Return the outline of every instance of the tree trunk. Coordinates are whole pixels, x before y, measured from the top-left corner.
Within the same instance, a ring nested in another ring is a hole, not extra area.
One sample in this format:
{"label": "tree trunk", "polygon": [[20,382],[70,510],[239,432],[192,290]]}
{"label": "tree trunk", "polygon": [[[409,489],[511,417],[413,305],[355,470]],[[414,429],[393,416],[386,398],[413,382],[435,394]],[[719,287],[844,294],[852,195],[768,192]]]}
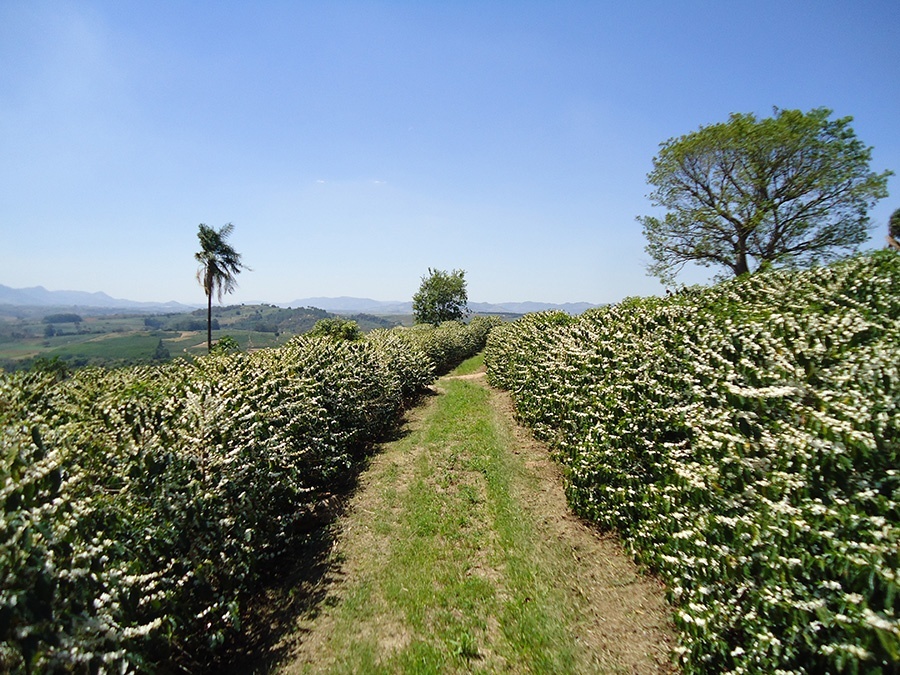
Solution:
{"label": "tree trunk", "polygon": [[207,332],[208,352],[211,352],[211,314],[212,294],[211,289],[208,293],[208,301],[207,324]]}
{"label": "tree trunk", "polygon": [[732,267],[736,277],[738,277],[749,272],[749,267],[747,257],[747,245],[746,241],[747,235],[744,231],[738,234],[738,240],[734,246],[736,258],[734,265]]}

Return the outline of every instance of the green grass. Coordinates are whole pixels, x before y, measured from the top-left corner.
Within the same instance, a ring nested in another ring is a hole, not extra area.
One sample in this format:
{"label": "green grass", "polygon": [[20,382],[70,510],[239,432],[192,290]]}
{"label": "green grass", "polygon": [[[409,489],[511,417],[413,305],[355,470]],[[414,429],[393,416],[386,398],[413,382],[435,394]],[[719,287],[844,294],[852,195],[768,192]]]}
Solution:
{"label": "green grass", "polygon": [[482,352],[474,357],[466,360],[449,374],[455,376],[472,374],[484,369],[484,356]]}
{"label": "green grass", "polygon": [[[48,355],[63,358],[78,358],[134,361],[151,359],[161,338],[159,334],[139,333],[135,334],[105,336],[99,339],[94,339],[69,343],[49,350]],[[167,346],[167,340],[163,339],[163,344]]]}
{"label": "green grass", "polygon": [[30,356],[57,357],[64,360],[79,362],[111,364],[145,362],[151,361],[161,338],[173,357],[182,355],[183,348],[175,333],[153,332],[112,333],[103,335],[84,334],[59,336],[5,345],[0,350],[0,358],[16,359]]}
{"label": "green grass", "polygon": [[[34,338],[12,342],[0,343],[0,361],[6,360],[13,362],[40,356],[48,358],[57,357],[70,363],[113,366],[127,364],[151,362],[160,339],[172,358],[201,355],[207,352],[205,331],[176,332],[172,331],[142,330],[125,332],[66,334],[49,338]],[[255,331],[222,329],[213,332],[213,341],[224,335],[230,335],[236,339],[242,350],[263,348],[277,346],[285,343],[292,336],[284,333],[277,336],[273,333]]]}
{"label": "green grass", "polygon": [[[46,338],[47,325],[43,318],[52,312],[32,309],[16,315],[0,316],[0,366],[12,369],[29,366],[31,359],[38,357],[58,357],[71,365],[99,365],[112,366],[151,362],[161,336],[172,357],[199,355],[206,352],[205,310],[172,314],[120,314],[84,315],[81,322],[52,323],[53,328],[61,334]],[[214,340],[223,335],[232,335],[244,350],[278,346],[287,341],[291,335],[303,333],[314,325],[316,320],[330,315],[322,310],[289,310],[266,305],[214,307],[214,316],[220,327],[212,332]],[[365,324],[371,328],[381,324],[376,319]]]}
{"label": "green grass", "polygon": [[[351,530],[364,532],[346,555],[360,562],[361,570],[330,612],[334,622],[321,654],[305,666],[295,665],[299,672],[368,673],[539,672],[544,673],[588,672],[572,639],[567,614],[569,605],[554,583],[555,564],[544,559],[548,548],[542,544],[534,519],[516,502],[514,484],[523,480],[524,464],[510,451],[511,435],[488,401],[489,390],[468,380],[441,380],[441,396],[429,407],[420,429],[391,445],[371,478],[379,487],[379,498],[359,508],[363,521],[352,523]],[[480,358],[465,363],[454,373],[463,374],[479,370]]]}

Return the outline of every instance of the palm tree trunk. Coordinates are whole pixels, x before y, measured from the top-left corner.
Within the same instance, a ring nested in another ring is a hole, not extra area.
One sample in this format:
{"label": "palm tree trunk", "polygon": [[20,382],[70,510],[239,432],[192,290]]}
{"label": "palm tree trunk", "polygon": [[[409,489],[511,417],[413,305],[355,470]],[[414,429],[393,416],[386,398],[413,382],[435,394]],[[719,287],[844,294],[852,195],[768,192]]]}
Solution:
{"label": "palm tree trunk", "polygon": [[208,296],[207,328],[207,334],[208,352],[211,352],[211,315],[212,293],[211,287],[207,294]]}

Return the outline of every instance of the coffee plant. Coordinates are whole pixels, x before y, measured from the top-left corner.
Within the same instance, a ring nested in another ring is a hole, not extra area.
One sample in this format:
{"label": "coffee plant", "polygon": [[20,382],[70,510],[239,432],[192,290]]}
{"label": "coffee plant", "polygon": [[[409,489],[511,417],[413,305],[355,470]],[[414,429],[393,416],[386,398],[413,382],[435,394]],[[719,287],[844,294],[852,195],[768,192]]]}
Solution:
{"label": "coffee plant", "polygon": [[240,629],[241,605],[265,572],[317,523],[316,515],[359,465],[371,446],[396,424],[405,405],[456,361],[479,352],[496,321],[478,319],[469,324],[382,331],[360,340],[296,337],[283,347],[248,353],[215,353],[196,360],[120,369],[84,369],[65,377],[51,371],[0,375],[0,672],[128,672],[157,670],[193,672],[208,669],[217,649]]}
{"label": "coffee plant", "polygon": [[666,582],[681,640],[677,654],[687,673],[743,673],[900,672],[900,297],[900,255],[883,251],[808,271],[762,273],[664,298],[632,299],[573,318],[557,312],[530,315],[492,331],[485,353],[489,381],[512,392],[518,415],[549,443],[566,470],[568,499],[578,513],[621,535],[638,559]]}

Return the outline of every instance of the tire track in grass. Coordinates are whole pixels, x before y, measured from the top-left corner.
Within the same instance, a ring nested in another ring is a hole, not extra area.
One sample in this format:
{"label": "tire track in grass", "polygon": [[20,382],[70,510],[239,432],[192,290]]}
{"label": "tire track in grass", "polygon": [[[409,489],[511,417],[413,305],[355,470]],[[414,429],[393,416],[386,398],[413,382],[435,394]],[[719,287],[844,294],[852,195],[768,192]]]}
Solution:
{"label": "tire track in grass", "polygon": [[281,673],[597,673],[670,673],[668,654],[674,642],[661,586],[639,574],[612,538],[602,537],[567,512],[559,471],[543,447],[512,421],[512,408],[506,393],[490,390],[479,373],[440,379],[435,395],[411,414],[405,436],[387,445],[373,460],[345,517],[333,553],[329,594],[317,613],[302,619],[292,660],[281,667]]}

